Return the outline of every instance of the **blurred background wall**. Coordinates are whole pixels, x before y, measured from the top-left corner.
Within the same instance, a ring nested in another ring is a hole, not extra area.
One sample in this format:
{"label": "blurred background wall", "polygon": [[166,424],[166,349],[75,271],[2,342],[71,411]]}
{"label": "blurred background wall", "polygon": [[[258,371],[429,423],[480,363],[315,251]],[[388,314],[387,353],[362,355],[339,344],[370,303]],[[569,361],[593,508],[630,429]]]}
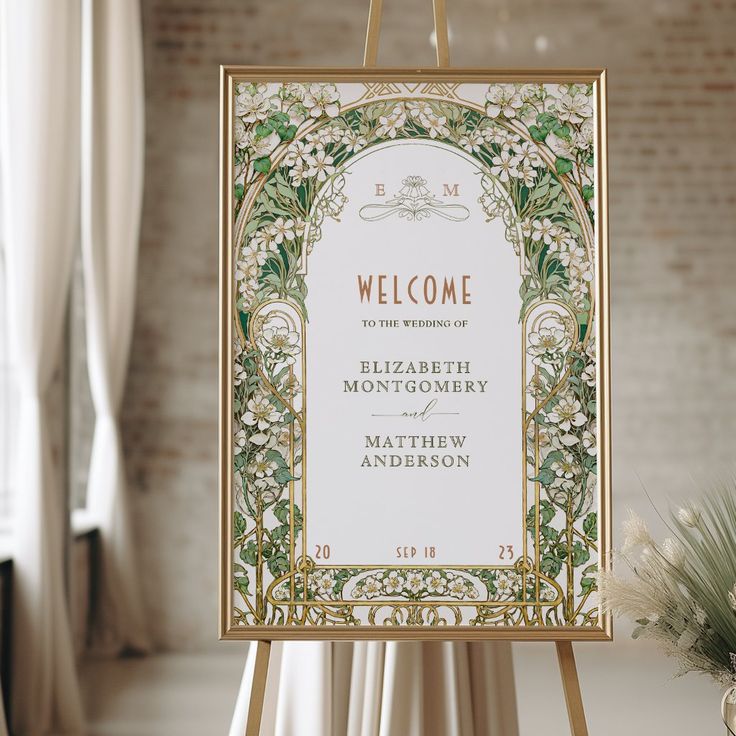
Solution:
{"label": "blurred background wall", "polygon": [[[736,292],[732,280],[736,269],[736,148],[732,139],[736,108],[736,4],[714,0],[453,0],[448,4],[453,65],[488,67],[605,67],[609,68],[610,196],[613,353],[613,476],[617,522],[629,504],[653,519],[641,483],[659,504],[693,493],[693,481],[730,466],[736,423]],[[206,648],[216,640],[217,564],[218,74],[218,64],[350,66],[361,63],[368,0],[278,0],[270,3],[253,0],[143,0],[147,120],[147,161],[136,322],[130,374],[124,406],[124,434],[145,595],[155,642],[164,649]],[[379,62],[384,65],[433,65],[428,36],[432,25],[430,0],[386,0]]]}

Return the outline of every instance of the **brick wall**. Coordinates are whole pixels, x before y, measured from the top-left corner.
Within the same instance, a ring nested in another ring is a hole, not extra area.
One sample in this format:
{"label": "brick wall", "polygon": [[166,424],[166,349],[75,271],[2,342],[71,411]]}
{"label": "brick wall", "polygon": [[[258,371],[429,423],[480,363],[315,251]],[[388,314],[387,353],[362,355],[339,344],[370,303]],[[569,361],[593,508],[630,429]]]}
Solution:
{"label": "brick wall", "polygon": [[[638,478],[659,500],[691,492],[691,473],[699,477],[730,464],[736,424],[736,291],[732,284],[736,270],[736,148],[732,139],[736,110],[736,2],[712,0],[555,0],[453,0],[450,7],[454,65],[491,67],[604,66],[610,70],[610,151],[613,366],[614,486],[618,517],[626,505],[646,506]],[[146,595],[156,641],[164,648],[191,648],[208,644],[216,637],[217,579],[217,274],[218,64],[223,63],[346,66],[360,63],[368,0],[272,0],[143,0],[147,109],[147,167],[136,325],[124,416],[124,435]],[[428,36],[431,26],[430,0],[386,0],[380,62],[389,65],[432,65]]]}

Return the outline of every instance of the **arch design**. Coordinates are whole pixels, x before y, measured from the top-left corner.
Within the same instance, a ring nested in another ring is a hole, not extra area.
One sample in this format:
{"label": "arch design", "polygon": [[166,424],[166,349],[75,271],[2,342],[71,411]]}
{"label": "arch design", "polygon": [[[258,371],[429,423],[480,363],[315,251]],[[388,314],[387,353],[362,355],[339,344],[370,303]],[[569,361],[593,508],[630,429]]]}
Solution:
{"label": "arch design", "polygon": [[[521,626],[598,626],[596,587],[598,519],[592,505],[596,487],[596,366],[594,329],[594,184],[592,87],[585,85],[498,84],[487,89],[485,106],[440,95],[415,97],[398,85],[371,94],[355,104],[342,106],[336,85],[291,83],[285,85],[239,84],[236,91],[234,132],[235,152],[234,288],[236,297],[233,398],[235,509],[233,545],[236,551],[234,624],[343,624]],[[351,161],[389,143],[409,140],[445,146],[473,159],[479,170],[479,203],[489,220],[502,217],[507,239],[519,257],[521,274],[520,313],[524,343],[524,443],[527,459],[524,483],[525,539],[523,554],[511,565],[475,569],[331,568],[310,557],[302,529],[307,495],[303,470],[306,362],[304,354],[308,256],[319,243],[324,218],[338,218],[345,205],[345,175]]]}

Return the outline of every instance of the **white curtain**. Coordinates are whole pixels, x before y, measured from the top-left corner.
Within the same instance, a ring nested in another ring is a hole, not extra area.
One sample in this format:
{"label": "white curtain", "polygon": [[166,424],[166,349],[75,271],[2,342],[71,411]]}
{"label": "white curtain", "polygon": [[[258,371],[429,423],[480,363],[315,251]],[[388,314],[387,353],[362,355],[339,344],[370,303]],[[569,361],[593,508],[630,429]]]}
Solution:
{"label": "white curtain", "polygon": [[50,732],[81,734],[84,730],[65,593],[65,538],[69,513],[52,463],[47,426],[46,397],[53,371],[58,363],[72,257],[78,231],[79,175],[79,140],[80,26],[79,0],[3,0],[1,7],[2,79],[0,85],[0,161],[2,165],[10,343],[17,374],[19,396],[14,507],[15,517],[13,651],[14,733],[18,736],[33,736]]}
{"label": "white curtain", "polygon": [[134,314],[138,244],[144,165],[144,100],[140,12],[138,0],[83,0],[82,165],[82,232],[89,378],[96,418],[87,491],[87,516],[99,526],[101,537],[101,587],[95,609],[94,648],[99,651],[148,650],[149,641],[138,581],[118,417],[126,378]]}
{"label": "white curtain", "polygon": [[[261,732],[261,736],[518,736],[518,726],[511,645],[503,642],[463,643],[374,642],[344,643],[289,643],[272,645]],[[244,736],[256,646],[251,644],[229,736]]]}

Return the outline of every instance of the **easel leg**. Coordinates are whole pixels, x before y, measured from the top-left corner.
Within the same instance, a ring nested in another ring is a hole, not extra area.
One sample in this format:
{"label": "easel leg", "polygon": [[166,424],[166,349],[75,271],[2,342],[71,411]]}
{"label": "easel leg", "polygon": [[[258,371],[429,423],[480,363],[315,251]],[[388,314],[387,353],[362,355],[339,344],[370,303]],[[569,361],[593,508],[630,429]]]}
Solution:
{"label": "easel leg", "polygon": [[572,736],[588,736],[588,732],[583,705],[572,644],[568,640],[555,642],[570,726]]}
{"label": "easel leg", "polygon": [[256,657],[246,727],[245,736],[259,736],[265,693],[271,646],[271,641],[257,641]]}

